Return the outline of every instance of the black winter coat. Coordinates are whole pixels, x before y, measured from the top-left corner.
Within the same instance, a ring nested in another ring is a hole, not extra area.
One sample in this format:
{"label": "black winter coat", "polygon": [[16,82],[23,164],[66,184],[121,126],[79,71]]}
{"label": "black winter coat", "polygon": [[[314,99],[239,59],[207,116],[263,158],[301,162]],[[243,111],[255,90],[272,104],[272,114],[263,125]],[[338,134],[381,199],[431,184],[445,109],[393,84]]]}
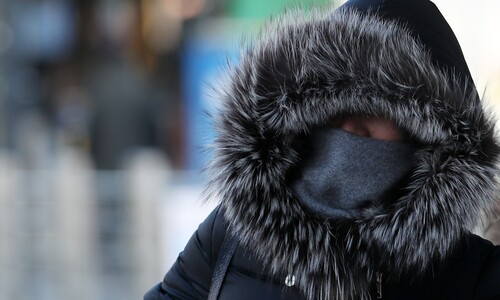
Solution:
{"label": "black winter coat", "polygon": [[[214,159],[208,169],[210,180],[207,190],[220,201],[220,212],[212,214],[201,226],[162,283],[149,293],[145,299],[204,299],[211,281],[214,265],[222,240],[226,233],[236,238],[238,246],[223,284],[220,299],[276,299],[339,300],[372,299],[381,285],[383,299],[500,299],[500,249],[470,233],[482,211],[491,209],[499,194],[498,184],[500,147],[494,131],[494,122],[483,109],[456,38],[437,8],[429,0],[351,0],[339,10],[311,13],[291,12],[269,23],[256,42],[242,51],[239,65],[227,71],[228,79],[220,92],[222,105],[215,119],[217,135],[214,145]],[[382,117],[392,120],[419,145],[410,177],[395,201],[375,201],[356,218],[336,222],[311,213],[294,194],[290,186],[291,179],[307,152],[307,139],[310,132],[346,115]],[[294,275],[293,285],[289,287],[283,283],[288,275]]]}
{"label": "black winter coat", "polygon": [[[500,299],[500,247],[495,247],[490,242],[470,233],[460,244],[452,256],[436,270],[429,272],[422,278],[414,282],[411,277],[395,282],[383,279],[381,287],[382,299],[403,299],[407,300],[438,299],[443,300],[478,299]],[[222,243],[227,232],[227,225],[217,208],[200,226],[161,283],[151,289],[145,296],[145,300],[207,299],[214,269]],[[253,257],[251,252],[239,246],[233,257],[219,295],[220,300],[244,300],[267,299],[306,300],[293,286],[289,287],[285,283],[285,277],[274,277],[265,272],[266,268]],[[371,289],[372,299],[377,299],[376,282],[371,282]],[[390,278],[390,274],[385,275]]]}

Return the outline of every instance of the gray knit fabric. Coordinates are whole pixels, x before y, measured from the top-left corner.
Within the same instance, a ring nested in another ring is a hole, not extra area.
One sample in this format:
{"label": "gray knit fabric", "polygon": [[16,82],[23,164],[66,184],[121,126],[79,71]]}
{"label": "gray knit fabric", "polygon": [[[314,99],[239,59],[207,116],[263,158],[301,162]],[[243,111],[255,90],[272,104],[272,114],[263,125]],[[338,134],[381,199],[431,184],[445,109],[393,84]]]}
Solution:
{"label": "gray knit fabric", "polygon": [[378,204],[394,200],[394,190],[410,171],[415,150],[415,146],[409,143],[380,140],[358,136],[341,129],[329,128],[322,128],[315,131],[311,137],[311,151],[301,164],[299,177],[293,182],[292,187],[299,200],[313,213],[332,219],[354,218],[360,215],[363,210]]}

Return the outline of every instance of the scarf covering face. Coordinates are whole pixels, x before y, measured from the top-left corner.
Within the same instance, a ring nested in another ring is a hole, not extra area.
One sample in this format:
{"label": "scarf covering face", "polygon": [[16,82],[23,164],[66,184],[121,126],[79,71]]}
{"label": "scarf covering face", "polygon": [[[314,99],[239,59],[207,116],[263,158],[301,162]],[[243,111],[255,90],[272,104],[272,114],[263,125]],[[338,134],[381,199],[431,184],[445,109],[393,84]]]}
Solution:
{"label": "scarf covering face", "polygon": [[382,204],[390,204],[394,197],[395,189],[412,169],[412,158],[416,147],[409,143],[380,140],[358,136],[341,129],[329,128],[321,128],[312,134],[311,138],[312,150],[304,161],[298,177],[292,184],[292,188],[297,197],[310,212],[334,220],[359,217],[364,209]]}

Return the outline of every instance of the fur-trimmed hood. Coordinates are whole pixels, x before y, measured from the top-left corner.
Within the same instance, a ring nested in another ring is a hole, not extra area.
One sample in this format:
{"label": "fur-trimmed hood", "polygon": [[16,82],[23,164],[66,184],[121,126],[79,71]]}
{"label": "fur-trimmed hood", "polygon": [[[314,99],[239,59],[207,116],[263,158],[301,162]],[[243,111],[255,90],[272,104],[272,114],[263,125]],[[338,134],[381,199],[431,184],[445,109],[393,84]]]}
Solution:
{"label": "fur-trimmed hood", "polygon": [[[238,66],[228,70],[230,81],[221,91],[223,105],[216,117],[217,134],[213,162],[209,167],[211,179],[208,188],[220,198],[232,232],[238,237],[240,244],[252,250],[273,275],[295,274],[297,287],[310,299],[368,299],[368,287],[378,271],[387,272],[395,279],[406,273],[421,274],[433,263],[448,256],[459,239],[474,226],[479,213],[491,205],[496,186],[497,162],[499,147],[494,136],[494,124],[485,114],[477,98],[477,93],[463,78],[436,66],[428,50],[402,26],[372,13],[363,13],[345,7],[334,12],[314,13],[291,12],[271,22],[256,41],[243,51]],[[393,205],[372,210],[364,218],[335,225],[307,212],[293,194],[290,185],[290,176],[300,163],[306,139],[311,130],[345,114],[380,116],[392,119],[422,145],[416,153],[416,165],[403,195]]]}

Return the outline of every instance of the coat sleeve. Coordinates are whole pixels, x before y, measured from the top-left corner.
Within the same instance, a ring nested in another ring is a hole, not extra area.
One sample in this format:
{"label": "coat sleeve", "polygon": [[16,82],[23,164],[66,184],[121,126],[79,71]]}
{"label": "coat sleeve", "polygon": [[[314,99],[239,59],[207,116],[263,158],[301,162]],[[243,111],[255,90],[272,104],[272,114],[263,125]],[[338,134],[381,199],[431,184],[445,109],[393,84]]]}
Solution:
{"label": "coat sleeve", "polygon": [[144,300],[168,300],[179,299],[183,300],[192,299],[196,300],[207,299],[209,291],[215,263],[217,259],[221,244],[225,235],[222,213],[219,213],[220,209],[216,208],[199,227],[190,239],[185,248],[179,255],[176,261],[164,277],[163,281],[148,291],[144,297]]}
{"label": "coat sleeve", "polygon": [[476,288],[476,292],[475,299],[480,300],[487,300],[500,299],[500,246],[496,246],[489,256],[489,257],[484,266],[478,281]]}

